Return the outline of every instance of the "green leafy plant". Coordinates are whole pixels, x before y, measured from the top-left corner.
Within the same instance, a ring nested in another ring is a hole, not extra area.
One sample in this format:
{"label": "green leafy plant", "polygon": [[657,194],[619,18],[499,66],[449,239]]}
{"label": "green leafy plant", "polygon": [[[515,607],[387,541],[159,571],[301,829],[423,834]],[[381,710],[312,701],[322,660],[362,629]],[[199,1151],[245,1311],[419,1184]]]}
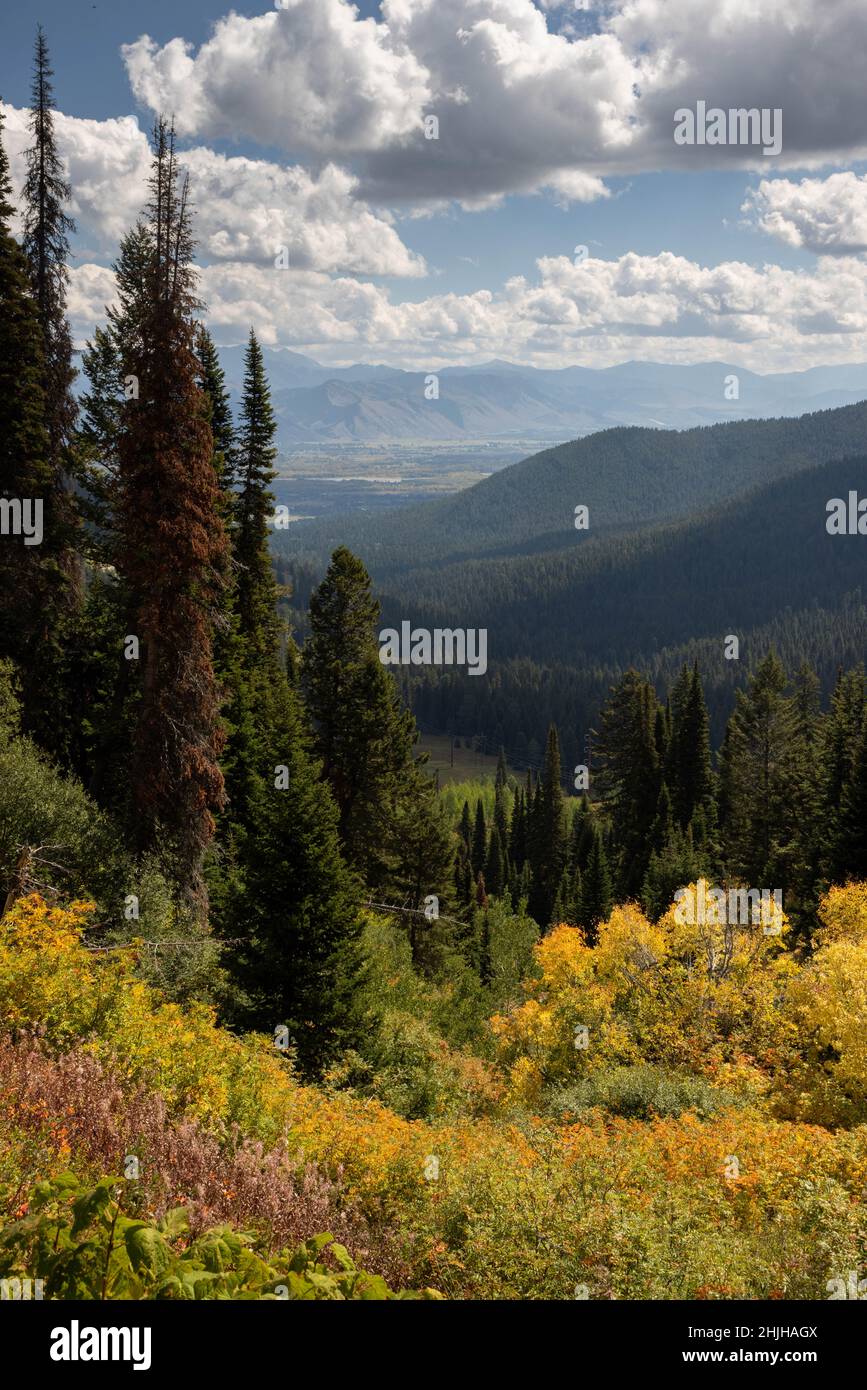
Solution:
{"label": "green leafy plant", "polygon": [[393,1292],[382,1277],[360,1270],[346,1251],[330,1234],[316,1235],[294,1250],[271,1255],[261,1249],[252,1235],[220,1225],[191,1240],[185,1208],[175,1207],[155,1222],[126,1216],[123,1205],[124,1180],[108,1176],[87,1188],[70,1172],[51,1180],[35,1184],[24,1216],[0,1231],[0,1277],[24,1276],[43,1279],[47,1298],[59,1300],[253,1300],[353,1300],[440,1299],[435,1290]]}

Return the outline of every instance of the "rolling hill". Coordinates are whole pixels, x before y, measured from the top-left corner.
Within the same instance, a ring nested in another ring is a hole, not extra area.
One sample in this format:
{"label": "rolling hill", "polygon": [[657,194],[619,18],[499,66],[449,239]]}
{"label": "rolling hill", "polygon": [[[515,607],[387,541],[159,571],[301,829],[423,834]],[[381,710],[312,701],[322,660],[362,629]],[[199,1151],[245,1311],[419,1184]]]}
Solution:
{"label": "rolling hill", "polygon": [[[683,431],[625,428],[609,430],[543,451],[498,472],[459,494],[373,516],[362,514],[302,523],[274,536],[279,555],[306,555],[319,562],[340,542],[358,552],[377,577],[423,564],[442,565],[455,560],[570,547],[614,530],[630,529],[682,518],[730,500],[747,491],[839,458],[861,453],[867,440],[867,401],[856,405],[804,415],[796,419],[732,422]],[[589,533],[575,532],[574,508],[581,503],[590,507]]]}

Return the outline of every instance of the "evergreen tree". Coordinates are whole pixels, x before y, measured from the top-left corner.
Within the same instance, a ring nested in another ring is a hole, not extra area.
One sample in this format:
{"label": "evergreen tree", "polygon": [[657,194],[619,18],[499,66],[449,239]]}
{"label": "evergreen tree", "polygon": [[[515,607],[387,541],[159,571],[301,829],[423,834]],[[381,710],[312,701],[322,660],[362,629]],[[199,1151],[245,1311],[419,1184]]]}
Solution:
{"label": "evergreen tree", "polygon": [[652,686],[631,669],[613,690],[602,711],[597,746],[600,765],[597,781],[611,819],[613,839],[618,861],[618,892],[630,897],[638,891],[645,874],[650,851],[650,833],[656,810],[660,781],[660,764],[656,743],[657,700]]}
{"label": "evergreen tree", "polygon": [[488,837],[483,800],[479,798],[476,803],[476,807],[473,836],[471,848],[471,859],[474,875],[476,876],[483,871],[487,857],[487,847]]}
{"label": "evergreen tree", "polygon": [[476,881],[475,896],[476,906],[481,909],[486,909],[488,906],[488,900],[484,876],[482,873],[478,873]]}
{"label": "evergreen tree", "polygon": [[29,265],[43,339],[45,375],[44,384],[48,428],[53,465],[60,468],[61,452],[70,441],[77,409],[71,389],[75,374],[72,359],[72,341],[66,317],[66,292],[68,280],[69,238],[75,227],[65,210],[72,196],[56,146],[53,117],[54,103],[47,43],[41,25],[37,29],[30,121],[33,144],[27,151],[23,248]]}
{"label": "evergreen tree", "polygon": [[572,871],[583,869],[587,862],[593,844],[595,819],[589,797],[585,791],[573,817],[568,862]]}
{"label": "evergreen tree", "polygon": [[828,714],[823,723],[820,748],[822,796],[821,801],[821,832],[824,873],[836,883],[845,880],[848,852],[841,824],[841,811],[844,791],[850,783],[860,742],[861,731],[867,707],[863,667],[849,672],[839,671]]}
{"label": "evergreen tree", "polygon": [[558,733],[553,724],[549,729],[541,778],[537,787],[538,805],[534,817],[534,856],[531,862],[533,876],[529,907],[530,913],[543,929],[550,924],[557,894],[566,864],[567,850],[564,799]]}
{"label": "evergreen tree", "polygon": [[711,801],[713,788],[710,751],[709,719],[697,663],[691,668],[684,666],[670,693],[671,729],[668,753],[665,759],[666,775],[671,791],[673,815],[684,831],[700,808],[706,812]]}
{"label": "evergreen tree", "polygon": [[233,532],[234,557],[237,566],[236,599],[240,633],[245,645],[248,665],[273,666],[277,658],[278,624],[276,609],[277,593],[269,546],[269,519],[273,513],[275,500],[269,486],[275,476],[273,465],[276,454],[274,439],[276,428],[261,349],[251,328],[245,356],[245,372],[237,448],[237,483],[236,520]]}
{"label": "evergreen tree", "polygon": [[[65,582],[55,587],[56,606],[51,620],[56,626],[59,647],[69,639],[67,630],[83,600],[84,571],[76,550],[79,539],[72,476],[75,467],[72,444],[77,408],[72,389],[75,374],[72,338],[66,316],[66,294],[68,281],[69,237],[75,226],[65,210],[72,196],[56,146],[53,115],[52,73],[45,36],[40,24],[36,35],[30,118],[33,143],[26,153],[27,173],[24,188],[24,232],[22,245],[28,263],[43,342],[43,388],[46,425],[49,439],[50,489],[46,502],[53,520],[47,540]],[[40,687],[51,697],[43,711],[41,737],[57,753],[65,752],[71,716],[68,702],[76,696],[64,688],[65,674],[58,653],[43,648],[36,672]]]}
{"label": "evergreen tree", "polygon": [[521,873],[525,865],[527,854],[527,822],[525,797],[522,789],[518,787],[513,804],[509,843],[509,854],[510,862],[517,874]]}
{"label": "evergreen tree", "polygon": [[641,890],[640,899],[645,912],[654,922],[666,912],[673,902],[675,893],[679,888],[695,882],[701,877],[710,877],[710,867],[707,856],[694,845],[691,825],[684,831],[676,824],[669,828],[668,836],[651,853],[647,871]]}
{"label": "evergreen tree", "polygon": [[788,888],[787,912],[799,934],[810,934],[818,899],[817,889],[823,853],[821,750],[821,691],[818,675],[804,662],[795,677],[792,700],[793,718],[792,744],[788,773],[790,834],[782,855],[785,866],[785,882]]}
{"label": "evergreen tree", "polygon": [[501,791],[506,788],[508,780],[508,774],[504,749],[500,745],[495,781],[495,791]]}
{"label": "evergreen tree", "polygon": [[[25,730],[39,736],[47,733],[41,715],[45,713],[44,654],[58,651],[58,626],[55,619],[64,578],[56,558],[53,478],[44,391],[44,350],[37,305],[30,290],[27,263],[8,226],[14,212],[0,111],[0,493],[4,525],[0,540],[0,657],[15,662],[22,687]],[[39,543],[40,515],[43,534]]]}
{"label": "evergreen tree", "polygon": [[[271,573],[267,528],[258,535],[258,550],[253,546],[260,581],[256,588],[256,617],[252,630],[242,633],[238,591],[239,568],[234,555],[227,555],[222,572],[222,607],[215,619],[213,660],[222,700],[222,715],[226,737],[221,762],[225,785],[226,804],[218,820],[221,854],[210,875],[210,890],[220,917],[222,900],[243,851],[241,841],[249,829],[253,797],[260,777],[267,775],[287,714],[287,674],[279,660],[275,584]],[[213,339],[201,324],[196,335],[197,377],[212,438],[212,464],[218,490],[218,509],[232,541],[236,541],[235,513],[237,498],[232,488],[237,466],[237,444],[225,377]]]}
{"label": "evergreen tree", "polygon": [[207,902],[201,866],[214,829],[213,812],[224,803],[223,777],[217,760],[224,741],[212,661],[212,629],[221,601],[221,575],[228,549],[212,461],[213,445],[197,380],[194,313],[197,306],[187,183],[179,184],[173,133],[161,119],[156,125],[148,223],[151,252],[146,274],[147,296],[129,361],[138,384],[138,398],[127,401],[119,449],[121,492],[121,540],[119,564],[131,596],[136,634],[141,646],[141,695],[136,715],[130,766],[134,834],[141,849],[150,848],[162,835],[167,842],[179,891],[197,912],[203,913]]}
{"label": "evergreen tree", "polygon": [[612,910],[614,903],[611,875],[601,832],[596,826],[592,846],[586,868],[581,876],[581,895],[577,913],[578,923],[584,930],[590,943],[595,945],[599,923],[607,920]]}
{"label": "evergreen tree", "polygon": [[114,271],[117,293],[115,304],[109,308],[107,328],[98,329],[82,355],[88,386],[81,399],[81,413],[76,445],[82,512],[88,524],[81,532],[84,553],[93,568],[81,621],[77,624],[70,660],[70,684],[77,693],[79,720],[72,751],[72,763],[93,796],[104,807],[118,813],[126,809],[125,789],[115,774],[116,767],[127,764],[134,736],[135,709],[140,698],[140,662],[125,658],[125,635],[136,633],[135,599],[125,578],[121,485],[121,442],[137,400],[139,383],[133,367],[140,353],[147,305],[149,272],[153,250],[149,227],[142,220],[123,237]]}
{"label": "evergreen tree", "polygon": [[416,911],[421,909],[425,899],[434,894],[442,906],[447,905],[451,895],[454,859],[453,837],[432,780],[421,768],[411,775],[415,785],[415,792],[409,792],[409,782],[396,803],[392,826],[393,846],[389,885],[402,904]]}
{"label": "evergreen tree", "polygon": [[318,1074],[345,1048],[359,1040],[354,1000],[361,975],[359,904],[362,892],[340,857],[336,808],[312,761],[303,736],[297,698],[290,694],[290,706],[274,756],[278,774],[260,779],[252,802],[242,881],[236,886],[227,917],[227,935],[241,941],[228,949],[230,972],[239,991],[235,1010],[238,1024],[271,1033],[285,1025],[303,1073]]}
{"label": "evergreen tree", "polygon": [[650,834],[650,845],[653,852],[659,853],[672,839],[674,828],[674,822],[671,797],[667,785],[664,781],[661,786],[657,803],[655,819]]}
{"label": "evergreen tree", "polygon": [[461,817],[459,825],[459,833],[468,852],[469,851],[472,839],[472,822],[468,800],[464,799]]}
{"label": "evergreen tree", "polygon": [[454,883],[456,900],[461,908],[465,909],[469,907],[473,900],[473,875],[468,850],[465,844],[461,839],[455,858],[454,873]]}
{"label": "evergreen tree", "polygon": [[860,881],[867,881],[867,713],[865,713],[859,739],[855,749],[851,771],[843,787],[835,847],[835,866],[839,880],[850,879]]}
{"label": "evergreen tree", "polygon": [[82,368],[88,384],[80,399],[81,418],[78,433],[78,473],[83,486],[81,509],[88,526],[82,531],[82,548],[90,563],[105,566],[113,563],[117,541],[118,515],[118,449],[123,420],[124,385],[123,370],[119,348],[112,330],[97,327],[92,341],[87,343],[82,354]]}
{"label": "evergreen tree", "polygon": [[237,444],[228,391],[217,348],[208,330],[199,323],[197,335],[196,352],[199,369],[197,383],[208,404],[208,420],[212,433],[214,467],[220,489],[226,499],[227,523],[230,527],[232,519],[228,512],[232,497],[231,488],[236,476],[237,462]]}
{"label": "evergreen tree", "polygon": [[493,820],[493,827],[499,832],[504,850],[508,844],[509,834],[509,824],[507,806],[507,796],[504,784],[496,784],[495,789]]}
{"label": "evergreen tree", "polygon": [[796,736],[796,711],[788,695],[786,673],[773,651],[757,666],[746,691],[736,692],[736,708],[729,722],[720,762],[723,848],[728,872],[753,886],[787,888],[786,853],[794,828],[792,785],[793,754]]}
{"label": "evergreen tree", "polygon": [[[315,735],[315,748],[338,808],[341,843],[348,859],[371,889],[387,885],[399,848],[400,804],[417,796],[419,763],[412,753],[417,734],[411,712],[403,709],[397,685],[380,660],[375,633],[380,608],[372,596],[370,579],[362,563],[343,546],[335,551],[325,577],[310,601],[310,635],[302,654],[302,683]],[[418,809],[418,820],[424,820],[431,808],[424,803]]]}
{"label": "evergreen tree", "polygon": [[492,829],[484,870],[484,876],[487,889],[490,894],[497,896],[501,895],[505,885],[506,875],[501,837],[496,825]]}

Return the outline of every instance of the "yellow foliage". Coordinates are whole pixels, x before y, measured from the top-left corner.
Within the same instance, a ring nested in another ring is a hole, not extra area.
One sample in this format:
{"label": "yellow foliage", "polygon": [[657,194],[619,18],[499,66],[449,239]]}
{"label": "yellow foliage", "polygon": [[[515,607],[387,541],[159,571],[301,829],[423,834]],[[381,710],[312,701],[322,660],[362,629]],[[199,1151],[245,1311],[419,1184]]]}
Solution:
{"label": "yellow foliage", "polygon": [[533,1062],[533,1076],[551,1084],[575,1081],[601,1067],[645,1061],[703,1070],[768,1054],[774,1046],[786,984],[797,968],[784,946],[789,924],[784,916],[757,923],[687,921],[676,905],[654,926],[634,903],[616,908],[599,928],[597,946],[589,948],[580,929],[556,926],[535,948],[540,976],[530,984],[530,998],[508,1016],[491,1020],[503,1063],[511,1067],[511,1088],[514,1099],[533,1093],[526,1062]]}
{"label": "yellow foliage", "polygon": [[[376,1101],[299,1084],[268,1038],[236,1038],[218,1027],[210,1008],[169,1004],[134,974],[135,950],[97,952],[86,949],[89,904],[49,907],[37,895],[21,900],[0,922],[0,1027],[17,1031],[41,1026],[47,1045],[60,1050],[83,1043],[129,1086],[146,1085],[163,1093],[170,1107],[224,1133],[235,1123],[242,1133],[271,1143],[284,1136],[290,1152],[340,1177],[365,1210],[411,1232],[416,1282],[429,1282],[458,1297],[569,1298],[585,1282],[594,1298],[823,1297],[826,1279],[849,1262],[867,1234],[863,1204],[867,1175],[867,1125],[836,1134],[814,1122],[863,1118],[867,1110],[867,887],[852,885],[829,893],[821,908],[828,937],[808,965],[798,967],[775,936],[704,940],[669,914],[655,927],[632,904],[614,911],[591,949],[576,928],[558,926],[536,945],[538,970],[523,1005],[491,1022],[513,1095],[528,1112],[541,1105],[545,1086],[589,1076],[601,1066],[660,1059],[694,1067],[716,1083],[755,1098],[753,1109],[639,1122],[594,1110],[590,1122],[560,1126],[533,1116],[519,1126],[491,1120],[433,1124],[402,1119]],[[796,1079],[795,1122],[773,1120],[758,1108],[767,1084],[786,1075]]]}
{"label": "yellow foliage", "polygon": [[814,938],[816,946],[823,946],[844,938],[854,942],[859,942],[867,938],[867,883],[862,882],[832,887],[821,899],[818,911],[821,925]]}

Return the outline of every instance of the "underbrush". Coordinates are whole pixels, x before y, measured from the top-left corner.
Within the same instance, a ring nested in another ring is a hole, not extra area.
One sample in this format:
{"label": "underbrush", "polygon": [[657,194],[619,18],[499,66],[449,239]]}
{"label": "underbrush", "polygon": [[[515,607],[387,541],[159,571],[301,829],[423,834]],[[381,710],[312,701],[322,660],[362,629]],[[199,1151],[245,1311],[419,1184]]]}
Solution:
{"label": "underbrush", "polygon": [[[634,962],[630,916],[620,913],[594,957],[562,927],[539,945],[542,968],[528,987],[528,1003],[499,1025],[507,1052],[501,1076],[513,1093],[495,1095],[487,1114],[449,1104],[434,1118],[405,1118],[362,1090],[303,1084],[268,1039],[229,1035],[205,1006],[169,1004],[136,976],[134,952],[94,953],[86,945],[87,905],[50,908],[33,896],[18,902],[0,923],[0,1014],[8,1040],[0,1048],[3,1111],[0,1180],[8,1224],[29,1218],[33,1178],[58,1178],[70,1168],[89,1191],[131,1155],[139,1159],[139,1178],[123,1180],[124,1218],[156,1227],[181,1205],[186,1211],[184,1241],[199,1242],[222,1225],[249,1233],[250,1249],[268,1267],[325,1230],[334,1233],[356,1265],[400,1288],[434,1287],[451,1298],[566,1299],[824,1298],[828,1281],[867,1262],[867,1124],[839,1128],[774,1117],[767,1102],[783,1046],[814,1047],[813,1034],[786,1029],[786,975],[777,968],[766,997],[762,1012],[738,1013],[740,993],[728,991],[714,1015],[705,994],[698,998],[705,1033],[688,1032],[690,994],[669,995],[665,978],[643,1013],[630,1007],[616,970],[617,950]],[[703,1066],[666,1068],[639,1056],[632,1067],[616,1059],[637,1038],[658,1046],[674,1006],[684,1019],[684,1035]],[[383,1052],[380,1083],[401,1090],[405,1057],[415,1086],[435,1039],[409,1030],[394,1053]],[[575,1054],[575,1027],[594,1007],[609,1059]],[[823,1028],[858,1000],[841,973],[819,1017]],[[823,1104],[835,1099],[843,1084],[829,1062],[820,1079]],[[542,1091],[515,1085],[523,1055]],[[796,995],[797,1018],[810,1019],[811,995]],[[249,1296],[244,1284],[226,1285],[220,1296]],[[745,1028],[753,1029],[755,1052],[743,1055]],[[649,937],[642,962],[662,949]],[[448,1076],[454,1077],[455,1058],[442,1051]],[[840,952],[839,931],[828,948]],[[718,1017],[728,1033],[712,1031]]]}

